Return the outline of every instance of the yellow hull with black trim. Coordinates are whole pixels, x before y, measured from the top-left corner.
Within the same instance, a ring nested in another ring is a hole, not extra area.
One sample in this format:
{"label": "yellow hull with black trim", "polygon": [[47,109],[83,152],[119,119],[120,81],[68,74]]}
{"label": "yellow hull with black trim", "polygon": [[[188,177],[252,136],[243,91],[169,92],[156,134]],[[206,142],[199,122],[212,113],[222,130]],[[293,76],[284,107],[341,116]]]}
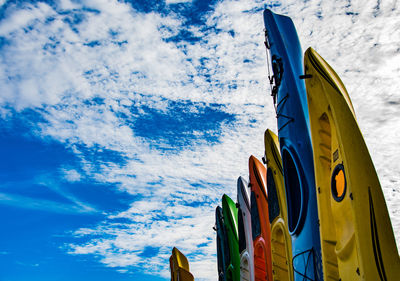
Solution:
{"label": "yellow hull with black trim", "polygon": [[305,53],[304,61],[306,84],[313,150],[321,240],[324,280],[346,280],[395,281],[400,277],[400,263],[395,240],[384,196],[373,164],[366,145],[357,123],[351,101],[343,84],[333,69],[310,47]]}
{"label": "yellow hull with black trim", "polygon": [[265,148],[265,156],[264,160],[267,166],[267,185],[269,201],[269,217],[271,225],[271,243],[272,261],[273,279],[276,280],[286,281],[293,280],[292,254],[291,247],[291,237],[288,231],[288,219],[286,195],[282,169],[282,162],[280,154],[278,136],[268,129],[267,129],[264,136]]}

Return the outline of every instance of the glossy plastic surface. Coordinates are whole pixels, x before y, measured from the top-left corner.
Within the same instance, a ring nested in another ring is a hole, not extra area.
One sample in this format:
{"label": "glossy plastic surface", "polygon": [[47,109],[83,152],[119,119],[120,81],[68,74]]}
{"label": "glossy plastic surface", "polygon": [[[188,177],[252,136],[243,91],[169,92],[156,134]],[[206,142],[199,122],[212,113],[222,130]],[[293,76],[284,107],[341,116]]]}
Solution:
{"label": "glossy plastic surface", "polygon": [[289,231],[292,238],[292,259],[295,280],[322,280],[322,269],[320,240],[313,160],[309,123],[307,100],[304,82],[300,77],[303,73],[302,53],[299,40],[293,23],[289,17],[275,14],[269,10],[264,10],[264,20],[270,56],[273,68],[278,129],[279,140],[282,159],[285,188],[287,194]]}
{"label": "glossy plastic surface", "polygon": [[[239,241],[240,263],[240,281],[254,281],[254,258],[253,245],[251,223],[250,194],[250,190],[246,181],[241,177],[239,177],[237,183],[238,216],[239,232]],[[241,224],[241,218],[242,220],[242,227]]]}
{"label": "glossy plastic surface", "polygon": [[222,208],[219,205],[216,209],[216,221],[215,226],[217,247],[217,259],[218,281],[225,281],[225,277],[226,269],[228,265],[230,259],[229,248],[228,240],[224,223]]}
{"label": "glossy plastic surface", "polygon": [[310,48],[306,52],[304,58],[305,71],[311,77],[306,80],[306,84],[311,125],[311,132],[314,150],[315,174],[318,191],[318,210],[321,221],[321,237],[325,280],[391,280],[400,280],[400,262],[391,224],[382,190],[372,161],[356,120],[354,111],[348,94],[341,80],[335,72],[317,52]]}
{"label": "glossy plastic surface", "polygon": [[170,263],[171,281],[193,281],[194,279],[193,275],[190,273],[188,260],[187,260],[186,256],[181,253],[175,246],[172,251],[172,255],[170,257],[169,261]]}
{"label": "glossy plastic surface", "polygon": [[[282,162],[279,149],[279,143],[277,135],[267,129],[264,136],[265,148],[265,159],[267,167],[267,186],[269,197],[269,210],[271,226],[271,243],[272,265],[274,280],[293,280],[292,258],[291,239],[288,229],[287,204],[286,195],[282,170]],[[273,204],[277,204],[277,206],[272,209]],[[277,215],[272,216],[273,213]]]}
{"label": "glossy plastic surface", "polygon": [[271,237],[268,204],[268,199],[266,187],[266,169],[262,163],[258,159],[253,156],[250,156],[249,161],[249,169],[251,192],[251,207],[254,211],[256,206],[257,206],[258,215],[253,215],[255,211],[252,212],[252,226],[254,230],[254,225],[258,225],[257,229],[261,231],[253,231],[254,254],[255,274],[255,280],[266,280],[273,281],[272,269],[271,248]]}
{"label": "glossy plastic surface", "polygon": [[228,244],[229,256],[230,257],[226,265],[225,274],[225,281],[240,281],[240,256],[239,252],[238,229],[238,210],[235,203],[231,198],[224,194],[222,198],[222,202],[223,222],[225,227],[226,233],[225,233]]}

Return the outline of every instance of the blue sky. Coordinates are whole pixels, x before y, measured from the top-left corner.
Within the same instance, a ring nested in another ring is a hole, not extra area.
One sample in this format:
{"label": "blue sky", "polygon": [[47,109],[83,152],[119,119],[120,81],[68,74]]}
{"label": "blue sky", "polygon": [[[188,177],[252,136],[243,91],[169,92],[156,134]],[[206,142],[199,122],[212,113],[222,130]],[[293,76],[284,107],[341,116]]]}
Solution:
{"label": "blue sky", "polygon": [[396,165],[400,160],[399,74],[400,56],[398,46],[400,13],[396,4],[371,1],[229,1],[125,1],[103,0],[71,1],[1,1],[0,6],[0,171],[0,210],[2,226],[0,234],[0,280],[168,280],[168,258],[174,245],[188,256],[196,280],[216,280],[215,236],[212,230],[215,208],[224,192],[235,198],[237,176],[247,177],[247,163],[250,153],[261,159],[263,152],[263,133],[267,127],[276,132],[276,119],[266,80],[267,72],[263,33],[262,10],[267,7],[293,17],[304,49],[312,45],[337,71],[348,88],[363,132],[380,176],[395,230],[399,230],[400,175]]}

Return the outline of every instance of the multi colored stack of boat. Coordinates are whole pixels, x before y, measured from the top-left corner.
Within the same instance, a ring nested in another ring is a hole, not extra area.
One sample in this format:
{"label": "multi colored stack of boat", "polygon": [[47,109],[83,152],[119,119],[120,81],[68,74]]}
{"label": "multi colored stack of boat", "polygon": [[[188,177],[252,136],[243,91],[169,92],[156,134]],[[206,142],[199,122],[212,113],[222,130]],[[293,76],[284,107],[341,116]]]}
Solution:
{"label": "multi colored stack of boat", "polygon": [[216,212],[218,271],[220,281],[237,280],[346,280],[400,280],[400,261],[392,228],[385,201],[371,158],[357,123],[353,107],[344,85],[333,69],[311,47],[303,55],[295,28],[290,18],[265,10],[264,15],[266,49],[271,71],[269,78],[277,116],[278,136],[269,130],[265,131],[265,148],[264,165],[252,155],[249,160],[249,184],[240,176],[238,180],[236,205],[226,194],[222,198],[222,208],[218,206]]}

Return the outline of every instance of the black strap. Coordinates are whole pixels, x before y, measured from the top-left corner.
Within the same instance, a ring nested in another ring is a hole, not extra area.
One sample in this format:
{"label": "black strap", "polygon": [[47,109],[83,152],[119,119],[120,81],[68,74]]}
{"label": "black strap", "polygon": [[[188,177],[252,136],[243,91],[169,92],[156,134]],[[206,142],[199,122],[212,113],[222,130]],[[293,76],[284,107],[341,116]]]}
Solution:
{"label": "black strap", "polygon": [[[292,259],[292,264],[294,272],[302,276],[304,281],[305,280],[316,281],[316,275],[317,277],[316,270],[315,254],[313,248],[310,249],[302,252],[295,255]],[[295,259],[299,258],[300,257],[304,258],[303,259],[303,264],[305,264],[304,271],[305,272],[300,272],[300,271],[296,269],[294,265]],[[311,262],[312,262],[313,268],[313,275],[315,276],[311,277],[307,276],[307,269],[308,269]]]}

